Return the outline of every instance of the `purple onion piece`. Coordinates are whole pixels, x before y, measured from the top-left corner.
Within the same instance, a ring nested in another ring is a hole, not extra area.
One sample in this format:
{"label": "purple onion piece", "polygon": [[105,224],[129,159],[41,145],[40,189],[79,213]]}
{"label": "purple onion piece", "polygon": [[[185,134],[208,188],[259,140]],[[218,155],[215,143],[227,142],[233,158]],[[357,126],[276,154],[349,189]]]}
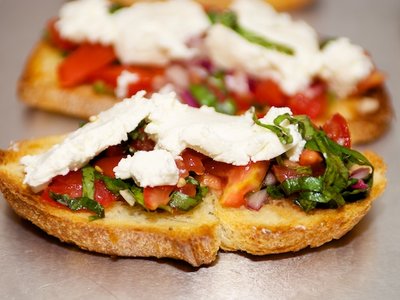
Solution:
{"label": "purple onion piece", "polygon": [[359,179],[363,179],[367,178],[370,174],[371,172],[370,168],[366,167],[361,167],[355,170],[350,174],[350,178]]}
{"label": "purple onion piece", "polygon": [[362,190],[366,190],[370,187],[361,179],[358,179],[357,183],[353,184],[351,187],[351,188],[356,189]]}
{"label": "purple onion piece", "polygon": [[246,204],[245,204],[247,208],[258,211],[266,201],[268,196],[267,193],[266,189],[262,189],[264,190],[261,190],[251,194],[245,198]]}
{"label": "purple onion piece", "polygon": [[192,107],[198,108],[199,107],[200,107],[198,103],[194,97],[191,94],[188,90],[186,90],[181,93],[181,97],[183,102],[184,103]]}
{"label": "purple onion piece", "polygon": [[268,186],[275,185],[277,182],[277,180],[275,176],[272,172],[271,170],[270,172],[268,172],[264,180],[263,184],[264,186]]}

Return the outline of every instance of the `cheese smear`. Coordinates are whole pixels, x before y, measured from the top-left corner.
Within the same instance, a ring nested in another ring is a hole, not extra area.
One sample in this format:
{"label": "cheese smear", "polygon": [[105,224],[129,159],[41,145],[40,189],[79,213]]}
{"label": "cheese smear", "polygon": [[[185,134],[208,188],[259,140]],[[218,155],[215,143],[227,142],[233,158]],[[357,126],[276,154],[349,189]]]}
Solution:
{"label": "cheese smear", "polygon": [[[252,161],[269,160],[286,152],[291,160],[297,161],[305,143],[298,131],[297,126],[284,122],[280,125],[289,129],[294,141],[290,144],[283,145],[274,133],[254,123],[252,119],[252,110],[241,116],[230,116],[216,112],[213,108],[205,107],[198,109],[180,103],[175,93],[155,94],[149,99],[144,97],[144,92],[140,92],[131,98],[117,104],[111,109],[100,114],[89,123],[71,134],[61,143],[55,146],[45,153],[34,156],[26,156],[21,159],[21,163],[25,166],[26,177],[23,181],[37,191],[43,189],[56,175],[65,175],[71,170],[76,170],[85,165],[98,154],[110,146],[118,144],[128,139],[128,133],[134,130],[142,120],[148,120],[145,130],[156,143],[155,150],[147,152],[142,151],[122,160],[114,170],[118,178],[124,179],[132,177],[141,186],[173,185],[177,184],[179,177],[179,172],[174,162],[186,147],[195,150],[215,160],[235,165],[245,165]],[[287,108],[272,108],[260,121],[266,124],[272,124],[274,119],[281,114],[292,112]]]}

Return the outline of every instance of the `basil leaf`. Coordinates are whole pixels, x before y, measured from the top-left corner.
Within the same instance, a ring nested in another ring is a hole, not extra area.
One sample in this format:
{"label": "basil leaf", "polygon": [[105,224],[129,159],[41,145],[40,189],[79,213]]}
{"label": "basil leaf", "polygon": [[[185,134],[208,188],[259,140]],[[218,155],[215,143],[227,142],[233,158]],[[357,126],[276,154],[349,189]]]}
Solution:
{"label": "basil leaf", "polygon": [[94,188],[95,174],[95,170],[94,168],[90,166],[85,166],[87,167],[82,168],[82,197],[86,197],[90,199],[94,199],[95,187]]}
{"label": "basil leaf", "polygon": [[278,138],[283,145],[289,144],[293,142],[293,138],[291,134],[289,129],[281,126],[279,121],[281,120],[284,121],[281,117],[285,116],[280,116],[275,119],[274,122],[275,125],[262,123],[257,117],[255,113],[253,115],[253,120],[256,124],[273,132]]}
{"label": "basil leaf", "polygon": [[228,98],[223,102],[218,102],[216,105],[216,111],[218,111],[218,112],[230,115],[235,115],[237,110],[236,104],[235,103],[232,99]]}
{"label": "basil leaf", "polygon": [[240,26],[236,13],[232,11],[226,11],[219,13],[213,12],[208,14],[210,20],[212,24],[219,23],[233,30],[240,35],[245,39],[250,42],[261,46],[268,49],[275,50],[282,53],[289,55],[294,55],[295,51],[290,47],[283,44],[272,41],[256,33],[244,28]]}
{"label": "basil leaf", "polygon": [[132,192],[134,199],[135,197],[136,202],[140,204],[141,206],[145,207],[144,201],[144,197],[142,188],[135,186],[137,185],[133,185],[130,187],[130,191]]}
{"label": "basil leaf", "polygon": [[192,94],[195,99],[200,105],[204,105],[214,107],[217,105],[218,100],[216,96],[205,86],[200,84],[191,84],[189,88],[190,93]]}
{"label": "basil leaf", "polygon": [[170,197],[169,207],[176,208],[180,210],[187,211],[196,206],[199,202],[200,201],[196,198],[191,197],[187,195],[177,191],[174,191]]}
{"label": "basil leaf", "polygon": [[110,14],[113,14],[123,8],[124,8],[124,6],[120,4],[116,3],[112,3],[114,4],[111,4],[108,10]]}
{"label": "basil leaf", "polygon": [[117,179],[102,175],[101,178],[101,179],[105,184],[106,188],[113,193],[117,195],[118,195],[121,190],[130,189],[130,185],[120,179]]}
{"label": "basil leaf", "polygon": [[309,176],[306,177],[290,178],[282,182],[281,187],[284,192],[286,195],[290,195],[297,192],[303,191],[307,191],[320,192],[323,188],[323,183],[322,178],[318,178],[310,176],[308,177]]}
{"label": "basil leaf", "polygon": [[[99,203],[87,197],[72,198],[67,195],[63,194],[58,194],[50,191],[49,194],[52,199],[61,204],[68,207],[69,208],[74,211],[80,210],[82,209],[86,209],[95,213],[96,213],[96,219],[99,218],[104,218],[105,216],[104,207]],[[95,218],[91,218],[92,221]]]}
{"label": "basil leaf", "polygon": [[272,197],[274,199],[281,199],[285,196],[281,190],[280,186],[272,185],[271,186],[267,186],[266,188],[268,195]]}

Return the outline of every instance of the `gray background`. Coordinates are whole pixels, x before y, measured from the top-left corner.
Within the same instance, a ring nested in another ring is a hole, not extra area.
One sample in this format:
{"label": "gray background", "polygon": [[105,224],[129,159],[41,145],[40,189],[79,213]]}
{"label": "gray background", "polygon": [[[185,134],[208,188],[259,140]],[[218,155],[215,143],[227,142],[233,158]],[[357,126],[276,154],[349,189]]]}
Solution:
{"label": "gray background", "polygon": [[[368,216],[351,232],[341,239],[317,249],[291,254],[257,257],[222,252],[214,265],[194,270],[187,265],[170,260],[140,259],[117,259],[85,252],[59,242],[17,217],[0,196],[0,294],[2,299],[74,299],[88,297],[99,299],[157,298],[238,299],[292,299],[328,298],[333,299],[400,299],[399,233],[400,223],[399,209],[400,125],[395,119],[389,133],[375,143],[362,147],[374,150],[382,155],[388,163],[388,187],[385,194],[375,204]],[[59,116],[28,109],[18,102],[15,92],[18,78],[30,49],[39,37],[46,20],[57,13],[62,1],[48,0],[22,1],[0,0],[0,147],[5,148],[13,140],[63,133],[77,128],[79,120]],[[400,0],[315,0],[319,3],[298,14],[326,36],[345,36],[369,50],[380,69],[385,71],[388,76],[388,86],[398,114],[400,90]]]}

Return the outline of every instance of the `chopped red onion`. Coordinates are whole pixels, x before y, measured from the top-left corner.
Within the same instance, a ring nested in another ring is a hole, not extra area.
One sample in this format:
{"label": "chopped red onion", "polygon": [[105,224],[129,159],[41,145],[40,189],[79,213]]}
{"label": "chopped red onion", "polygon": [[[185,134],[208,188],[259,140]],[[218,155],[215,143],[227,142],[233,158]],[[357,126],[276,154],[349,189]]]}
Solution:
{"label": "chopped red onion", "polygon": [[354,189],[366,190],[368,189],[368,185],[361,179],[358,179],[358,182],[350,187]]}
{"label": "chopped red onion", "polygon": [[361,167],[351,172],[350,177],[351,178],[360,179],[364,179],[370,175],[371,171],[369,167]]}
{"label": "chopped red onion", "polygon": [[266,189],[263,189],[259,191],[251,194],[245,198],[246,203],[246,207],[247,207],[250,209],[258,211],[266,201],[268,196],[267,193]]}
{"label": "chopped red onion", "polygon": [[265,178],[263,184],[265,185],[263,186],[268,186],[275,185],[277,182],[277,180],[274,174],[270,171],[271,172],[268,172]]}
{"label": "chopped red onion", "polygon": [[180,95],[183,103],[184,103],[192,107],[199,108],[197,107],[201,107],[200,106],[196,100],[191,94],[188,90],[184,90]]}
{"label": "chopped red onion", "polygon": [[175,86],[181,88],[186,88],[188,87],[190,83],[189,81],[189,77],[188,73],[184,67],[180,65],[172,65],[166,69],[166,76],[167,80]]}
{"label": "chopped red onion", "polygon": [[235,72],[231,74],[227,74],[225,77],[225,84],[228,90],[240,95],[246,95],[250,93],[249,80],[247,76],[244,72]]}

